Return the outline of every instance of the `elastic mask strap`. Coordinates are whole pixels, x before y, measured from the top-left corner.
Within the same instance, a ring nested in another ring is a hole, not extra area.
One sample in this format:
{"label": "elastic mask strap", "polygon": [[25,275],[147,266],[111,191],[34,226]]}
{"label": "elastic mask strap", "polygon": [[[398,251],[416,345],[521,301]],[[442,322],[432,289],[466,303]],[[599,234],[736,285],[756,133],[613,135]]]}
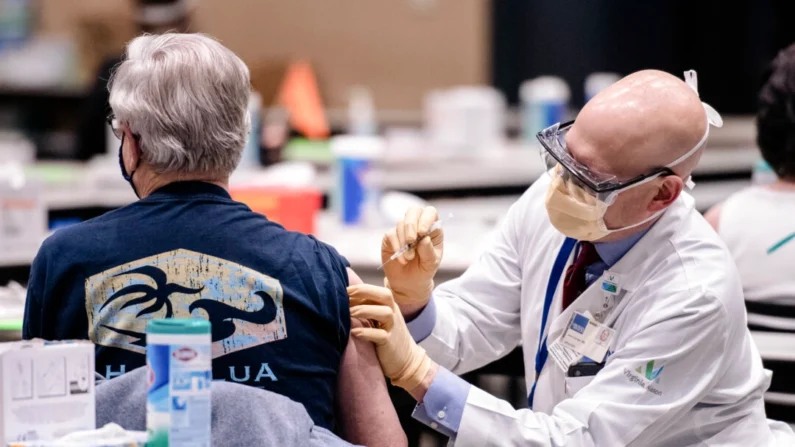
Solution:
{"label": "elastic mask strap", "polygon": [[703,136],[699,141],[693,148],[683,155],[672,162],[665,166],[669,168],[676,166],[690,157],[694,154],[703,146],[707,139],[709,134],[710,125],[707,122],[706,130]]}
{"label": "elastic mask strap", "polygon": [[[597,200],[609,207],[615,201],[615,197],[620,193],[651,181],[655,179],[660,177],[661,173],[657,175],[651,176],[646,178],[641,181],[620,189],[612,191],[603,199],[597,197]],[[692,176],[688,176],[684,181],[685,187],[692,191],[695,186],[695,182],[692,180]]]}
{"label": "elastic mask strap", "polygon": [[[677,165],[691,156],[704,145],[708,138],[710,126],[722,127],[723,121],[719,113],[707,103],[701,102],[705,112],[705,117],[707,122],[705,132],[700,141],[689,151],[677,159],[667,165],[669,168]],[[688,70],[684,72],[684,79],[687,85],[700,97],[698,90],[698,83],[697,72],[694,70]]]}
{"label": "elastic mask strap", "polygon": [[658,217],[664,213],[668,209],[667,208],[660,210],[647,218],[641,221],[634,224],[619,228],[615,229],[609,229],[605,228],[608,234],[633,228],[637,227],[646,223]]}

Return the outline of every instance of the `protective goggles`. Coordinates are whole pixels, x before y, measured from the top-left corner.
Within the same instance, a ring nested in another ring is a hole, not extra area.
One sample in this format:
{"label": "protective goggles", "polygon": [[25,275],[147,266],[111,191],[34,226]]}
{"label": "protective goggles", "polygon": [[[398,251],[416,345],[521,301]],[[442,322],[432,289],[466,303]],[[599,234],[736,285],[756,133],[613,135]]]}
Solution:
{"label": "protective goggles", "polygon": [[[719,114],[708,104],[702,102],[708,123],[703,137],[692,149],[667,165],[655,169],[627,180],[620,180],[614,175],[594,170],[576,160],[571,154],[566,145],[566,136],[575,121],[550,126],[538,133],[537,137],[541,145],[540,150],[547,172],[556,172],[567,180],[591,192],[600,199],[611,196],[620,191],[652,180],[661,176],[676,175],[671,168],[679,164],[693,155],[704,145],[708,137],[710,125],[721,127],[723,122]],[[685,73],[685,82],[698,93],[696,71],[690,70]],[[692,187],[692,181],[687,178],[688,186]],[[564,169],[554,169],[559,165]]]}
{"label": "protective goggles", "polygon": [[536,136],[541,144],[540,152],[547,172],[551,172],[558,164],[565,169],[557,172],[580,186],[585,187],[596,193],[606,193],[622,189],[641,182],[651,177],[674,175],[672,169],[667,166],[658,168],[628,180],[621,181],[614,175],[597,171],[579,162],[573,158],[566,145],[566,136],[575,121],[562,124],[558,123],[542,131]]}

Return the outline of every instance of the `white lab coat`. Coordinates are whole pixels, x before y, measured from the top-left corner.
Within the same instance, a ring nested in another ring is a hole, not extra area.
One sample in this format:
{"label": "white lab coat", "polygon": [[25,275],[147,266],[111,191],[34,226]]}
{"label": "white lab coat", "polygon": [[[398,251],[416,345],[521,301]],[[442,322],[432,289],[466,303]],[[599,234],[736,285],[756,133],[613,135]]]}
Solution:
{"label": "white lab coat", "polygon": [[[683,193],[648,232],[609,272],[620,274],[620,291],[611,302],[598,280],[562,313],[560,278],[547,325],[549,344],[563,333],[573,311],[601,312],[606,302],[610,303],[604,322],[616,331],[606,365],[597,375],[587,378],[568,379],[550,356],[539,376],[533,410],[516,410],[508,403],[473,387],[468,397],[454,446],[740,446],[795,445],[795,437],[788,425],[766,421],[762,397],[770,381],[746,326],[742,289],[735,266],[722,242],[695,209],[692,197]],[[552,266],[565,237],[550,225],[543,203],[548,181],[545,175],[512,206],[494,242],[460,278],[439,286],[434,293],[438,316],[432,334],[420,344],[437,363],[460,375],[494,361],[522,344],[528,390],[535,380],[535,360],[546,288]],[[645,380],[643,372],[651,360],[655,369],[664,366],[656,381]]]}

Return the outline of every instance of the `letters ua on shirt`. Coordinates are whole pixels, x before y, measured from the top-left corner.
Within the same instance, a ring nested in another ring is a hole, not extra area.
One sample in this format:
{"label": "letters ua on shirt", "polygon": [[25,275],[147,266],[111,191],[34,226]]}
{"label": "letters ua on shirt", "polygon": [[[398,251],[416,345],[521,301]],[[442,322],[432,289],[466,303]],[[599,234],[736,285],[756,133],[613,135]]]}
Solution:
{"label": "letters ua on shirt", "polygon": [[[242,383],[249,382],[255,373],[252,385],[261,388],[265,387],[259,383],[266,381],[265,379],[275,382],[279,380],[268,363],[261,363],[259,366],[255,365],[237,365],[228,367],[229,372],[227,377],[216,377],[215,380],[229,381]],[[115,377],[123,375],[127,372],[127,364],[115,365],[106,365],[104,377],[109,380]]]}
{"label": "letters ua on shirt", "polygon": [[584,357],[589,361],[598,363],[603,362],[615,334],[615,330],[603,324],[596,321],[588,311],[584,313],[575,312],[570,321],[568,328],[560,338],[549,347],[549,352],[557,365],[564,372],[568,371],[569,367]]}

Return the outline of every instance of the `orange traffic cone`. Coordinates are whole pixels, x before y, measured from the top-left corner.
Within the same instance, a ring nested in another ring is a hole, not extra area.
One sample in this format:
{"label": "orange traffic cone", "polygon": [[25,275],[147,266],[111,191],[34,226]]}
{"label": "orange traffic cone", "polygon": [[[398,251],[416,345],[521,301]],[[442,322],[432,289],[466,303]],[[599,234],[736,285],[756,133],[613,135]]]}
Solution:
{"label": "orange traffic cone", "polygon": [[313,139],[327,138],[330,134],[329,125],[324,110],[315,75],[310,64],[305,61],[300,61],[290,64],[281,87],[279,95],[279,103],[287,109],[290,115],[290,122],[293,128],[308,138]]}

